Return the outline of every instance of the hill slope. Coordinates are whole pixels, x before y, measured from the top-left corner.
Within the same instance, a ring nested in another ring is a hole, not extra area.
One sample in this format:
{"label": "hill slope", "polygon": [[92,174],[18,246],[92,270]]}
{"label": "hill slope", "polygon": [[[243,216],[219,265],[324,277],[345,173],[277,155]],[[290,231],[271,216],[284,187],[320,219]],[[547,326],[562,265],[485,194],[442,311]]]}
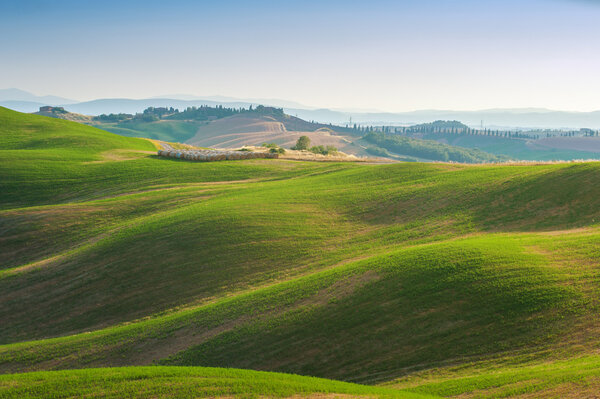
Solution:
{"label": "hill slope", "polygon": [[195,135],[186,141],[191,144],[208,147],[240,147],[244,145],[259,145],[266,142],[272,142],[287,148],[293,147],[299,137],[305,135],[309,137],[314,145],[332,145],[344,152],[365,155],[364,149],[352,142],[360,137],[360,132],[354,129],[309,122],[293,116],[285,114],[282,110],[265,107],[259,108],[254,112],[247,112],[212,121],[199,126]]}
{"label": "hill slope", "polygon": [[[599,163],[522,166],[473,166],[438,164],[365,165],[264,160],[195,163],[154,157],[151,142],[112,134],[75,123],[0,109],[0,193],[0,320],[0,370],[4,372],[149,364],[236,367],[288,372],[369,383],[389,382],[405,388],[444,395],[477,393],[492,365],[510,362],[506,384],[526,378],[531,367],[543,381],[542,363],[560,365],[584,355],[594,358],[598,339],[598,250],[600,207]],[[584,374],[583,365],[566,380],[577,390],[578,376],[595,377],[599,373]],[[481,380],[464,383],[465,369],[482,374]],[[546,389],[542,382],[529,390]],[[434,385],[442,378],[449,385]]]}
{"label": "hill slope", "polygon": [[149,108],[138,114],[115,114],[90,117],[65,111],[59,107],[49,112],[37,112],[36,114],[81,122],[118,134],[130,137],[140,137],[173,142],[182,142],[202,146],[233,148],[248,145],[259,145],[265,142],[273,142],[291,148],[301,135],[308,135],[315,145],[332,145],[347,152],[364,154],[364,149],[360,146],[352,144],[353,140],[360,137],[361,133],[355,129],[309,122],[284,113],[282,109],[259,106],[255,108],[224,108],[203,106],[199,108],[188,108],[182,111],[171,108]]}
{"label": "hill slope", "polygon": [[397,154],[408,156],[412,156],[437,161],[471,163],[500,162],[509,160],[509,157],[500,156],[496,156],[477,149],[470,149],[442,144],[432,140],[425,140],[409,138],[394,134],[389,134],[370,132],[362,138],[367,142],[376,145],[376,149],[383,148],[385,152],[390,151]]}
{"label": "hill slope", "polygon": [[438,133],[420,135],[422,139],[435,140],[445,144],[471,149],[478,149],[491,154],[510,157],[511,159],[541,161],[564,160],[584,159],[589,160],[599,158],[599,151],[600,137],[556,137],[533,140],[525,139],[513,139],[504,137]]}
{"label": "hill slope", "polygon": [[93,123],[92,126],[117,134],[130,137],[143,137],[162,141],[183,143],[187,141],[196,134],[197,130],[203,124],[199,122],[189,121],[161,120],[162,121],[148,122],[105,123]]}
{"label": "hill slope", "polygon": [[83,123],[87,123],[91,122],[92,118],[91,116],[69,112],[62,107],[40,107],[40,111],[33,113],[36,115],[46,116],[56,118],[68,120]]}
{"label": "hill slope", "polygon": [[321,379],[291,375],[240,370],[207,368],[189,368],[147,367],[145,368],[125,368],[81,370],[64,372],[48,372],[0,376],[0,395],[4,398],[81,397],[170,398],[224,397],[229,398],[268,397],[299,397],[320,399],[327,398],[391,398],[406,399],[433,398],[433,396],[381,388],[369,387]]}
{"label": "hill slope", "polygon": [[352,144],[353,140],[358,138],[345,133],[336,132],[336,128],[329,128],[316,124],[312,124],[290,116],[280,117],[269,115],[250,115],[240,114],[221,119],[199,126],[195,135],[186,141],[191,144],[205,147],[230,148],[240,147],[244,145],[259,145],[266,142],[273,142],[288,149],[294,146],[298,138],[303,135],[309,136],[313,145],[332,145],[344,152],[358,154],[364,153],[359,146]]}

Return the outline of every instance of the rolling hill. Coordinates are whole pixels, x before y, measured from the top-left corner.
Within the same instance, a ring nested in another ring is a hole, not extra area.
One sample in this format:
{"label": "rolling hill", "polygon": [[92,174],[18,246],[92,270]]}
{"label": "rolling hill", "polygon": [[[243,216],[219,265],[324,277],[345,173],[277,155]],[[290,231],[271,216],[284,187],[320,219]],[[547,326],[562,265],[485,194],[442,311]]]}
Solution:
{"label": "rolling hill", "polygon": [[508,156],[498,156],[484,152],[478,149],[469,149],[451,145],[440,143],[434,140],[428,140],[416,139],[395,134],[388,134],[376,132],[370,132],[362,138],[363,141],[372,145],[366,150],[375,154],[379,152],[385,155],[392,154],[405,155],[417,157],[423,160],[433,160],[449,162],[475,163],[500,162],[511,160]]}
{"label": "rolling hill", "polygon": [[193,121],[170,121],[163,120],[152,122],[136,122],[114,123],[90,123],[89,125],[114,133],[124,136],[131,137],[140,137],[149,138],[155,140],[171,142],[186,143],[189,139],[195,135],[201,123]]}
{"label": "rolling hill", "polygon": [[[138,114],[113,114],[94,117],[70,112],[61,107],[45,107],[34,114],[80,122],[128,137],[143,137],[161,141],[185,143],[204,147],[237,148],[247,145],[260,145],[266,142],[291,148],[300,136],[309,136],[313,145],[333,146],[346,153],[362,156],[371,155],[399,160],[470,162],[502,162],[510,159],[525,160],[552,160],[597,159],[599,155],[597,147],[600,137],[556,137],[533,140],[525,136],[516,138],[498,134],[482,134],[457,121],[442,121],[400,128],[387,128],[399,130],[401,134],[386,134],[385,140],[380,132],[367,132],[366,128],[349,128],[306,121],[284,113],[282,109],[259,106],[254,109],[211,107],[205,106],[181,111],[171,108],[149,108]],[[465,133],[468,129],[476,133]]]}
{"label": "rolling hill", "polygon": [[353,140],[360,138],[361,133],[354,129],[305,121],[299,118],[284,113],[282,109],[259,106],[253,109],[243,109],[204,107],[215,115],[196,115],[195,109],[187,109],[183,111],[146,120],[136,116],[150,114],[153,108],[146,109],[143,114],[134,115],[118,114],[128,118],[121,121],[113,121],[110,115],[92,117],[66,111],[61,107],[55,107],[50,111],[40,111],[35,114],[84,123],[110,132],[129,137],[141,137],[164,141],[186,143],[203,147],[232,148],[248,145],[260,145],[265,142],[278,144],[289,148],[295,145],[298,138],[303,135],[309,136],[314,145],[332,145],[344,152],[363,155],[367,153],[362,146],[354,144]]}
{"label": "rolling hill", "polygon": [[520,138],[516,139],[503,137],[440,133],[420,135],[422,139],[435,140],[443,144],[470,149],[477,149],[495,155],[509,157],[513,159],[537,161],[570,160],[594,160],[600,158],[600,137],[560,137],[542,138],[537,140]]}
{"label": "rolling hill", "polygon": [[363,155],[365,150],[352,142],[360,137],[360,133],[352,129],[309,122],[283,113],[272,112],[255,114],[239,114],[216,120],[200,126],[194,135],[186,141],[191,144],[206,147],[231,148],[240,147],[244,145],[259,145],[266,142],[272,142],[287,148],[293,147],[299,137],[305,135],[309,137],[314,145],[332,145],[344,152]]}
{"label": "rolling hill", "polygon": [[[373,396],[398,395],[469,396],[554,395],[593,392],[600,375],[598,342],[600,205],[599,164],[483,165],[404,163],[385,165],[258,160],[197,163],[156,157],[151,141],[120,136],[72,122],[0,109],[0,310],[0,388],[15,396],[19,392],[48,392],[67,383],[74,395],[88,393],[91,385],[122,394],[142,388],[173,396],[178,388],[233,397],[244,392],[283,397],[320,393]],[[197,368],[201,366],[248,369],[298,374],[387,387],[367,387],[288,376]],[[264,118],[273,129],[290,130],[281,120]],[[46,370],[85,368],[90,370],[53,373]],[[135,366],[134,368],[98,370],[94,367]]]}
{"label": "rolling hill", "polygon": [[[386,140],[373,140],[380,134],[373,132],[365,135],[366,128],[335,126],[306,121],[284,113],[282,109],[260,106],[253,108],[229,108],[204,106],[197,108],[188,108],[182,111],[172,108],[149,108],[135,115],[122,113],[91,117],[66,111],[61,107],[43,107],[35,114],[80,122],[118,134],[130,137],[143,137],[161,141],[182,142],[201,147],[236,148],[247,146],[259,146],[264,143],[274,143],[283,147],[292,148],[301,136],[309,136],[312,146],[332,146],[345,153],[362,156],[367,154],[399,160],[444,161],[477,163],[478,162],[498,162],[508,160],[507,156],[495,156],[479,150],[453,147],[443,143],[438,144],[420,139],[409,139],[394,135],[388,135]],[[405,145],[397,145],[399,141],[403,141]]]}
{"label": "rolling hill", "polygon": [[40,107],[39,112],[35,112],[32,114],[68,120],[76,122],[85,123],[92,123],[92,117],[87,115],[79,114],[66,111],[63,107],[56,107],[44,106],[46,107]]}

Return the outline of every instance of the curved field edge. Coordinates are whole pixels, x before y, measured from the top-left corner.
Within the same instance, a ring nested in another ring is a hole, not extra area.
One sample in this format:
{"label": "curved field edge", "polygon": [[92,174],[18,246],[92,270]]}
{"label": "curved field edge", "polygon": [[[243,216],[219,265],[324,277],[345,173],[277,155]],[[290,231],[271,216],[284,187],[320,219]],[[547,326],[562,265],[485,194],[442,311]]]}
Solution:
{"label": "curved field edge", "polygon": [[263,398],[267,397],[290,398],[404,398],[408,399],[433,398],[432,395],[406,392],[390,389],[365,386],[311,377],[306,377],[288,374],[253,371],[249,370],[192,367],[166,367],[143,367],[109,368],[28,373],[24,374],[0,375],[0,398],[15,398],[79,397],[94,398],[116,397],[139,398],[196,398],[201,397],[222,398]]}

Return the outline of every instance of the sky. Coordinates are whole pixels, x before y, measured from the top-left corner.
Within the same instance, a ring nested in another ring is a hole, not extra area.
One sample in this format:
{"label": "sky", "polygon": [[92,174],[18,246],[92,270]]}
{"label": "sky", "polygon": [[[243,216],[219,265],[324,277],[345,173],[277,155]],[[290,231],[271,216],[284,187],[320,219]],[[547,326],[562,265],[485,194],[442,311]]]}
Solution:
{"label": "sky", "polygon": [[192,1],[164,0],[126,1],[0,0],[0,88],[17,88],[41,95],[56,95],[79,100],[102,98],[142,98],[179,93],[201,96],[219,95],[240,98],[278,98],[322,108],[373,110],[396,112],[424,109],[468,110],[534,107],[576,111],[600,110],[600,0],[356,0]]}

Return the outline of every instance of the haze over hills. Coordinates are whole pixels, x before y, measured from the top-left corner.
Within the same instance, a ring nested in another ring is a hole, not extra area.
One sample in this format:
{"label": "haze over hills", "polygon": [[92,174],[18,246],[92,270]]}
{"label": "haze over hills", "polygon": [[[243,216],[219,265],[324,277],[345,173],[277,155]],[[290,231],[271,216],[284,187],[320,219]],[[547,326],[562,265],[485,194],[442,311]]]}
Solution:
{"label": "haze over hills", "polygon": [[68,103],[73,103],[77,101],[61,97],[49,95],[43,96],[38,96],[33,94],[26,91],[21,90],[13,88],[9,88],[7,89],[0,89],[0,101],[12,101],[31,102],[42,103],[45,105],[56,105]]}
{"label": "haze over hills", "polygon": [[38,111],[40,107],[47,105],[52,105],[69,104],[76,101],[56,96],[38,96],[25,91],[13,88],[7,89],[0,89],[0,106],[1,106],[23,112],[34,112]]}
{"label": "haze over hills", "polygon": [[200,100],[206,100],[221,103],[236,103],[257,104],[261,104],[274,107],[289,108],[311,109],[315,108],[293,101],[279,99],[261,98],[240,98],[216,95],[210,96],[201,96],[186,94],[175,94],[173,95],[164,95],[153,97],[156,98],[172,99],[189,101]]}
{"label": "haze over hills", "polygon": [[436,120],[459,120],[473,127],[479,127],[483,121],[485,127],[540,128],[600,128],[600,111],[584,112],[573,112],[535,108],[497,109],[470,111],[432,110],[420,110],[405,112],[361,112],[326,109],[318,109],[291,101],[275,99],[241,99],[219,96],[200,96],[179,94],[169,98],[162,96],[145,99],[129,99],[125,98],[101,99],[78,102],[54,96],[38,96],[16,89],[3,89],[0,98],[0,105],[22,112],[36,112],[42,105],[55,105],[62,106],[73,112],[89,115],[97,115],[123,112],[128,113],[140,112],[149,107],[173,107],[183,109],[188,107],[206,105],[212,106],[219,105],[227,107],[245,107],[261,105],[283,107],[286,113],[310,121],[338,124],[342,125],[356,123],[372,125],[405,125],[430,122]]}
{"label": "haze over hills", "polygon": [[482,122],[488,128],[573,128],[587,127],[596,129],[600,128],[600,111],[586,112],[573,112],[542,109],[526,109],[498,109],[471,111],[434,110],[422,110],[406,112],[389,113],[381,112],[357,113],[334,111],[326,109],[313,110],[293,109],[286,109],[286,111],[304,119],[324,121],[343,124],[348,123],[352,117],[352,122],[379,125],[405,125],[423,123],[439,120],[459,120],[472,127],[480,127]]}

